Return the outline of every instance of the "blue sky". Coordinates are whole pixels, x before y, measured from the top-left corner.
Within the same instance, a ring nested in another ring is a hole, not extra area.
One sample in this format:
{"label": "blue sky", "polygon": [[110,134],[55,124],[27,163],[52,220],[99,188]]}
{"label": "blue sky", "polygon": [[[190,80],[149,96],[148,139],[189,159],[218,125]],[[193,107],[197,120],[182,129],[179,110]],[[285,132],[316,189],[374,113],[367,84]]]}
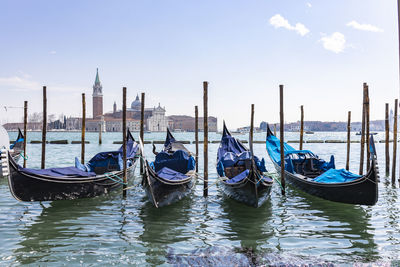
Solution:
{"label": "blue sky", "polygon": [[29,101],[30,112],[41,112],[41,86],[46,85],[48,89],[48,113],[81,116],[81,93],[86,92],[88,113],[91,114],[91,97],[96,68],[98,66],[103,89],[105,111],[111,111],[114,100],[121,108],[122,86],[128,87],[128,102],[133,101],[137,93],[146,92],[146,103],[148,107],[160,104],[166,107],[167,115],[194,114],[194,105],[198,105],[202,114],[202,81],[209,81],[209,114],[217,116],[220,122],[225,119],[231,128],[249,125],[250,105],[255,103],[255,117],[257,125],[260,121],[277,122],[279,118],[279,84],[285,84],[285,120],[289,122],[300,119],[299,106],[304,105],[306,120],[345,121],[350,109],[356,122],[361,118],[362,82],[370,84],[371,119],[384,118],[384,103],[388,102],[392,105],[399,92],[397,21],[397,8],[395,0],[347,0],[325,1],[277,0],[252,1],[248,0],[204,1],[179,0],[127,1],[4,1],[0,2],[0,122],[4,123],[22,119],[22,109],[9,109],[6,113],[3,106],[22,106],[25,99]]}

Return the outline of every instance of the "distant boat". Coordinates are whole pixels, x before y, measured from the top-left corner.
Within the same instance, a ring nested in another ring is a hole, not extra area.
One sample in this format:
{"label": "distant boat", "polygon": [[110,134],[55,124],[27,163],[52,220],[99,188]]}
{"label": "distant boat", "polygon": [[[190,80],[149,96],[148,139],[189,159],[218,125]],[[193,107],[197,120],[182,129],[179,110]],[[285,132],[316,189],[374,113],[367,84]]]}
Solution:
{"label": "distant boat", "polygon": [[314,134],[314,132],[312,131],[305,131],[305,134]]}
{"label": "distant boat", "polygon": [[[379,133],[375,132],[371,132],[370,135],[376,135]],[[355,134],[357,135],[361,135],[361,131],[360,131]]]}

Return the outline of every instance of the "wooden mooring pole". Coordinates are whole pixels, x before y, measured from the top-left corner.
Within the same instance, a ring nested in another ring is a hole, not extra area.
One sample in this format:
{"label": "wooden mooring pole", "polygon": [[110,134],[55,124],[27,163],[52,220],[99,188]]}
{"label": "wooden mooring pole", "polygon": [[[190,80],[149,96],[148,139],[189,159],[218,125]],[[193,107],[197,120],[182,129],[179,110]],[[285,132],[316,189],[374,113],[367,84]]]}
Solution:
{"label": "wooden mooring pole", "polygon": [[99,123],[99,145],[103,144],[102,143],[102,123]]}
{"label": "wooden mooring pole", "polygon": [[254,157],[253,150],[253,139],[254,123],[254,104],[251,104],[251,121],[250,125],[249,140],[249,145],[252,158]]}
{"label": "wooden mooring pole", "polygon": [[42,135],[42,145],[41,164],[41,169],[44,169],[45,167],[45,155],[46,141],[47,123],[47,103],[46,86],[43,86],[43,116]]}
{"label": "wooden mooring pole", "polygon": [[370,136],[370,106],[369,91],[369,87],[367,84],[365,87],[366,92],[365,101],[365,109],[366,115],[365,113],[366,119],[366,145],[367,155],[366,162],[367,170],[365,171],[368,171],[370,167],[370,148],[369,144]]}
{"label": "wooden mooring pole", "polygon": [[199,148],[198,143],[198,107],[196,104],[195,109],[195,154],[196,168],[196,172],[197,174],[199,170],[198,167],[199,166],[198,161]]}
{"label": "wooden mooring pole", "polygon": [[361,175],[363,174],[364,162],[364,157],[365,151],[364,153],[365,143],[365,117],[366,109],[365,111],[366,93],[366,83],[364,83],[363,86],[363,99],[362,104],[363,102],[362,109],[362,118],[361,133],[361,137],[360,146],[361,144],[360,153],[360,159],[359,174]]}
{"label": "wooden mooring pole", "polygon": [[347,148],[346,165],[346,170],[349,170],[350,151],[351,137],[350,133],[351,131],[351,111],[348,111],[348,115],[347,130]]}
{"label": "wooden mooring pole", "polygon": [[276,124],[274,124],[274,136],[276,136]]}
{"label": "wooden mooring pole", "polygon": [[285,170],[284,151],[284,116],[283,97],[283,90],[284,86],[283,85],[279,85],[280,93],[280,143],[281,163],[281,181],[282,191],[281,189],[282,195],[285,195]]}
{"label": "wooden mooring pole", "polygon": [[385,164],[385,171],[386,177],[389,177],[390,167],[389,140],[389,105],[387,102],[385,105]]}
{"label": "wooden mooring pole", "polygon": [[26,168],[27,158],[27,151],[26,153],[27,145],[27,126],[28,108],[28,101],[24,101],[24,139],[23,143],[24,157],[23,167]]}
{"label": "wooden mooring pole", "polygon": [[203,117],[204,129],[203,127],[204,137],[204,143],[203,141],[204,147],[203,151],[204,159],[204,183],[203,196],[206,197],[208,196],[208,82],[204,80],[203,85],[203,106],[204,112]]}
{"label": "wooden mooring pole", "polygon": [[392,172],[392,185],[395,185],[396,168],[396,164],[397,146],[397,125],[398,103],[398,99],[395,99],[394,116],[393,135],[393,145]]}
{"label": "wooden mooring pole", "polygon": [[[145,94],[143,91],[141,94],[141,113],[140,130],[140,137],[142,141],[143,143],[144,141],[144,116],[145,98]],[[140,174],[142,174],[144,173],[144,169],[143,160],[140,160]],[[144,151],[142,151],[142,158],[144,155]]]}
{"label": "wooden mooring pole", "polygon": [[300,131],[300,142],[299,149],[302,150],[303,148],[303,140],[304,124],[304,112],[303,105],[301,105],[301,114]]}
{"label": "wooden mooring pole", "polygon": [[81,163],[84,164],[85,154],[85,139],[86,121],[86,108],[85,93],[82,93],[82,117],[81,142]]}
{"label": "wooden mooring pole", "polygon": [[126,197],[126,191],[128,190],[125,190],[127,185],[127,149],[126,144],[127,146],[127,140],[126,117],[126,95],[127,91],[126,87],[123,87],[123,92],[122,119],[122,128],[123,148],[123,193],[123,197]]}

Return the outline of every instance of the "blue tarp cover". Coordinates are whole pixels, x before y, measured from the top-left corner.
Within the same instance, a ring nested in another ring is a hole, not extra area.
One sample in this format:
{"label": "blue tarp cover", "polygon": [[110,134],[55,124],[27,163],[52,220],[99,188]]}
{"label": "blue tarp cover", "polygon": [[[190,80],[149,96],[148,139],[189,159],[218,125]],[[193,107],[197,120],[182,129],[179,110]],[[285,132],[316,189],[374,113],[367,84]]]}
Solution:
{"label": "blue tarp cover", "polygon": [[34,169],[22,168],[22,166],[19,170],[24,173],[30,174],[33,175],[42,175],[58,177],[66,177],[64,176],[73,177],[90,177],[95,176],[97,175],[93,172],[86,172],[74,167],[53,168],[45,169]]}
{"label": "blue tarp cover", "polygon": [[193,157],[191,156],[186,152],[182,150],[177,150],[179,151],[175,151],[172,155],[164,151],[160,152],[156,155],[155,161],[153,162],[154,166],[156,172],[160,171],[162,168],[167,167],[172,170],[177,171],[181,173],[186,173],[190,170],[193,170],[195,166],[195,161]]}
{"label": "blue tarp cover", "polygon": [[[118,171],[123,169],[123,146],[121,146],[118,151],[101,152],[97,154],[84,165],[80,163],[78,158],[75,158],[75,167],[81,169],[82,171],[86,171],[90,172],[94,171],[96,167],[106,167],[112,165],[118,165],[119,167]],[[132,140],[128,140],[127,145],[127,160],[133,159],[138,151],[139,147],[137,143]],[[130,162],[128,160],[128,168]]]}
{"label": "blue tarp cover", "polygon": [[[218,151],[218,161],[217,170],[220,176],[225,176],[221,174],[223,173],[223,168],[230,167],[237,165],[244,165],[244,160],[252,158],[251,152],[246,149],[238,140],[229,134],[225,134],[225,131],[223,136],[222,136],[220,145]],[[266,172],[265,162],[264,158],[260,161],[258,157],[254,156],[254,160],[258,169],[262,172]]]}
{"label": "blue tarp cover", "polygon": [[244,171],[232,178],[226,181],[226,183],[232,184],[237,183],[241,181],[246,178],[249,174],[249,170],[246,170]]}
{"label": "blue tarp cover", "polygon": [[[280,140],[276,137],[272,135],[268,135],[270,136],[267,136],[267,149],[268,153],[273,161],[280,165],[281,160],[280,159]],[[286,155],[289,152],[293,152],[296,150],[295,149],[286,143],[284,141],[284,151]]]}
{"label": "blue tarp cover", "polygon": [[171,169],[167,167],[163,167],[162,169],[157,172],[157,175],[162,178],[166,180],[173,181],[178,181],[183,180],[188,178],[188,176],[184,175],[184,174]]}
{"label": "blue tarp cover", "polygon": [[314,182],[325,183],[342,183],[352,181],[362,177],[361,175],[354,174],[344,169],[329,169],[329,170],[325,172],[321,175],[313,179]]}
{"label": "blue tarp cover", "polygon": [[[297,150],[292,147],[284,142],[285,166],[285,170],[293,173],[294,168],[293,166],[293,162],[300,161],[304,160],[306,156],[312,160],[315,168],[320,170],[325,171],[332,168],[335,168],[334,158],[332,155],[329,163],[323,160],[318,158],[312,151],[306,150]],[[276,162],[279,166],[281,161],[280,158],[280,140],[276,137],[270,134],[267,138],[267,150],[272,160]]]}

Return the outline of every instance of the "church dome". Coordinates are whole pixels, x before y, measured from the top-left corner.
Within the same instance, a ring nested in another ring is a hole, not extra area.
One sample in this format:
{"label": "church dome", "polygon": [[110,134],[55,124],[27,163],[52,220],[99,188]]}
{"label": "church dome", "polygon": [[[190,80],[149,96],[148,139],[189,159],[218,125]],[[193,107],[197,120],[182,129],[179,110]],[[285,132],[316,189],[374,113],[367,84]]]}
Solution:
{"label": "church dome", "polygon": [[139,99],[138,95],[137,95],[135,100],[131,103],[131,109],[138,110],[142,109],[141,108],[141,103]]}

